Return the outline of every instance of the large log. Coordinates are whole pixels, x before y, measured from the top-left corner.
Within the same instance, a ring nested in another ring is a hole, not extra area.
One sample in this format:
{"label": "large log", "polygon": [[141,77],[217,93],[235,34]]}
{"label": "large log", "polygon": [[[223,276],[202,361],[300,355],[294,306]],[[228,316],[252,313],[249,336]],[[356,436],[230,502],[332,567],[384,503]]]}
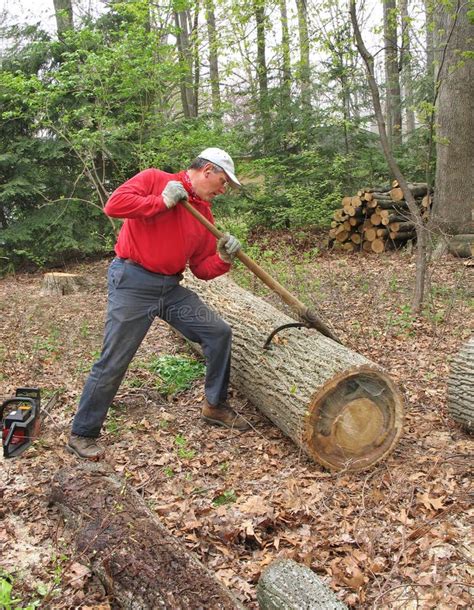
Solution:
{"label": "large log", "polygon": [[257,585],[257,599],[259,603],[260,610],[300,610],[304,609],[319,610],[347,610],[347,606],[339,600],[328,586],[313,572],[308,568],[290,560],[277,560],[269,565],[262,574]]}
{"label": "large log", "polygon": [[64,468],[55,474],[52,482],[51,501],[59,506],[75,539],[76,547],[82,558],[89,561],[93,572],[101,579],[108,593],[121,608],[128,610],[155,609],[183,610],[211,608],[230,610],[242,607],[233,595],[176,539],[167,530],[145,504],[144,500],[130,487],[111,472],[110,468],[102,464],[85,463],[73,468]]}
{"label": "large log", "polygon": [[44,273],[40,294],[43,296],[55,296],[72,294],[83,291],[85,287],[84,278],[76,274],[57,272]]}
{"label": "large log", "polygon": [[448,249],[451,254],[464,258],[469,258],[474,256],[474,234],[460,234],[451,238],[448,245]]}
{"label": "large log", "polygon": [[232,383],[309,456],[328,468],[358,470],[368,467],[385,457],[394,447],[401,433],[403,405],[402,397],[387,373],[366,358],[311,329],[288,328],[281,332],[271,350],[264,350],[263,346],[269,334],[277,327],[295,321],[268,303],[239,287],[226,276],[209,282],[202,282],[187,274],[185,283],[194,290],[230,324],[233,330]]}
{"label": "large log", "polygon": [[467,431],[474,432],[474,337],[472,337],[461,349],[452,361],[448,381],[448,402],[447,400],[448,411],[454,420],[461,424]]}

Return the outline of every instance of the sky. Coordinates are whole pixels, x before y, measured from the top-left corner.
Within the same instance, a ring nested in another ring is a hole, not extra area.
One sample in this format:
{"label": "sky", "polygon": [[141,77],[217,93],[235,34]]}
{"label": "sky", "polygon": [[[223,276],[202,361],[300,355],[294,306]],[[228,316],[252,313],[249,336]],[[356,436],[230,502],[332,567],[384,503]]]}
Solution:
{"label": "sky", "polygon": [[[9,17],[8,22],[17,22],[33,24],[40,22],[42,28],[54,34],[56,27],[54,13],[54,5],[53,0],[0,0],[0,13],[7,12]],[[100,0],[74,0],[74,11],[75,15],[86,14],[90,12],[97,14],[103,4]]]}

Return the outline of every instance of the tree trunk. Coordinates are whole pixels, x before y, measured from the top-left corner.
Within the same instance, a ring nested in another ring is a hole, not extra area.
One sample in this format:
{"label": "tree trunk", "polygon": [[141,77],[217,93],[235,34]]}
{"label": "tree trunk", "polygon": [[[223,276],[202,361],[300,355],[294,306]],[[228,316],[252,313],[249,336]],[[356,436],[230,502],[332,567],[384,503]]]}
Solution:
{"label": "tree trunk", "polygon": [[412,304],[412,308],[415,313],[420,312],[424,297],[427,263],[427,231],[414,197],[410,190],[409,185],[402,172],[393,154],[388,137],[381,106],[379,89],[375,78],[374,65],[374,59],[365,46],[360,30],[357,17],[355,0],[350,0],[350,15],[358,50],[365,64],[373,101],[376,119],[383,152],[388,165],[403,192],[408,207],[416,226],[417,238],[416,269],[416,276]]}
{"label": "tree trunk", "polygon": [[72,0],[54,0],[54,6],[58,37],[61,41],[65,32],[73,29],[73,19]]}
{"label": "tree trunk", "polygon": [[309,456],[328,468],[336,469],[361,470],[380,460],[392,450],[401,432],[403,401],[398,391],[386,373],[364,357],[311,329],[284,329],[269,350],[262,349],[268,335],[278,326],[295,321],[257,297],[239,287],[227,277],[221,277],[211,282],[203,282],[188,275],[185,283],[195,291],[231,325],[233,333],[232,383]]}
{"label": "tree trunk", "polygon": [[454,420],[458,422],[470,432],[474,432],[474,337],[472,337],[461,349],[452,362],[448,383],[448,411]]}
{"label": "tree trunk", "polygon": [[468,226],[474,218],[474,199],[472,195],[474,180],[474,61],[464,56],[472,51],[472,42],[474,38],[474,23],[470,22],[467,15],[467,3],[458,0],[457,5],[451,10],[443,3],[438,5],[435,12],[436,24],[436,52],[440,67],[437,76],[438,93],[436,106],[437,140],[436,150],[437,156],[435,185],[436,189],[436,196],[433,207],[433,220],[441,231],[452,235],[469,232]]}
{"label": "tree trunk", "polygon": [[174,12],[178,54],[181,73],[180,78],[180,89],[184,118],[191,118],[195,116],[195,110],[196,106],[194,98],[195,90],[193,76],[193,61],[194,59],[190,37],[189,18],[189,9],[185,10]]}
{"label": "tree trunk", "polygon": [[206,0],[205,5],[209,47],[209,55],[210,75],[212,102],[212,112],[218,117],[220,116],[221,108],[220,86],[218,60],[219,43],[216,26],[214,3],[213,0]]}
{"label": "tree trunk", "polygon": [[311,89],[310,66],[310,51],[308,25],[307,8],[307,4],[306,0],[296,0],[298,19],[299,45],[300,49],[299,74],[299,79],[301,94],[301,104],[303,109],[309,109],[311,106]]}
{"label": "tree trunk", "polygon": [[286,0],[279,0],[281,29],[281,54],[282,60],[281,77],[282,105],[286,112],[289,112],[291,103],[291,71],[290,48],[290,41],[288,24],[288,20]]}
{"label": "tree trunk", "polygon": [[425,36],[426,58],[426,73],[429,81],[434,88],[434,38],[433,5],[433,0],[424,0],[425,16]]}
{"label": "tree trunk", "polygon": [[264,571],[259,580],[257,588],[257,599],[261,610],[299,610],[303,609],[322,610],[344,610],[348,607],[339,600],[329,587],[313,572],[308,568],[291,560],[282,559],[271,563]]}
{"label": "tree trunk", "polygon": [[265,17],[265,0],[254,0],[254,9],[257,31],[257,71],[259,87],[259,112],[262,125],[263,139],[263,146],[264,150],[268,150],[271,130],[268,91],[268,76],[266,60]]}
{"label": "tree trunk", "polygon": [[99,577],[108,592],[120,608],[131,610],[140,608],[163,609],[171,608],[182,610],[209,608],[234,610],[242,607],[230,592],[177,540],[173,537],[146,505],[143,499],[122,480],[118,479],[108,466],[86,462],[73,468],[64,468],[55,474],[52,482],[51,501],[58,505],[73,536],[78,553],[89,561],[93,572]]}
{"label": "tree trunk", "polygon": [[413,91],[412,59],[410,42],[412,34],[411,29],[411,22],[408,10],[408,0],[400,0],[400,8],[402,20],[402,48],[400,54],[400,59],[404,98],[404,102],[406,121],[406,134],[409,136],[415,129],[415,114],[413,108],[414,98]]}
{"label": "tree trunk", "polygon": [[386,109],[389,141],[392,148],[397,147],[401,145],[402,120],[401,109],[401,99],[398,58],[397,31],[397,17],[396,0],[383,0],[384,26],[385,63],[386,85]]}

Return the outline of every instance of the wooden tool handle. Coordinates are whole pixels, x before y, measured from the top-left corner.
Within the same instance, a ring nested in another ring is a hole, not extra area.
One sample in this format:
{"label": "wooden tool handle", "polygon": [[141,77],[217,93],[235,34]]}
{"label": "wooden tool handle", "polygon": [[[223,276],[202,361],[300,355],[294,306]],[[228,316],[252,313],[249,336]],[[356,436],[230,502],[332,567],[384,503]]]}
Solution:
{"label": "wooden tool handle", "polygon": [[[290,306],[307,325],[317,330],[322,334],[330,338],[339,343],[341,342],[324,321],[320,317],[317,313],[310,309],[287,290],[260,266],[240,249],[235,256],[267,286],[282,298],[285,303]],[[182,200],[181,204],[202,224],[218,239],[225,235],[186,200]]]}

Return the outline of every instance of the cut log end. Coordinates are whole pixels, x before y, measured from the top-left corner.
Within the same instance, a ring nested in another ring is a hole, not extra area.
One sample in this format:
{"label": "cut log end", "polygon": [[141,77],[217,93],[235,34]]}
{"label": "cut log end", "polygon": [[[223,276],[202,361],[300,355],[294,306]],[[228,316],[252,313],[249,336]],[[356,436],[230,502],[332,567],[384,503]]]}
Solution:
{"label": "cut log end", "polygon": [[369,367],[362,367],[334,378],[313,397],[309,410],[305,431],[306,445],[313,458],[326,467],[333,470],[346,469],[352,471],[363,470],[381,460],[393,450],[401,434],[403,414],[403,400],[399,392],[387,375],[380,371]]}

